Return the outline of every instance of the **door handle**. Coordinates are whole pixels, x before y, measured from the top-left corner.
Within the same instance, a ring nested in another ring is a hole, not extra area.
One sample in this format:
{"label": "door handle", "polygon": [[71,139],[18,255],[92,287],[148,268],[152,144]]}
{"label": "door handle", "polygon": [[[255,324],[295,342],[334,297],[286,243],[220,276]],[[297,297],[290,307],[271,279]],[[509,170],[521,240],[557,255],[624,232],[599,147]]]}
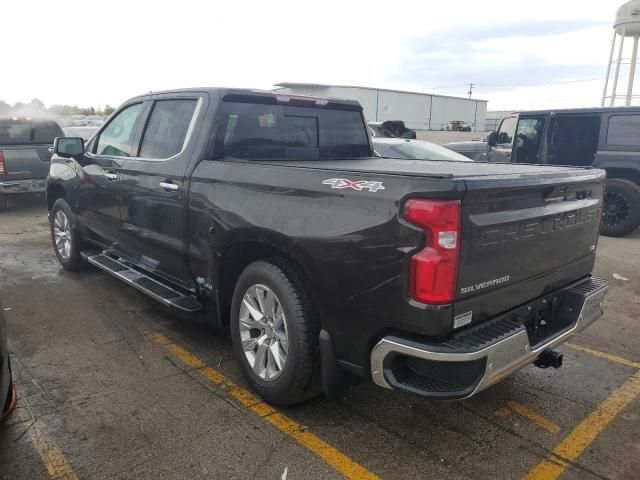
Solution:
{"label": "door handle", "polygon": [[117,180],[118,179],[118,175],[114,173],[106,172],[104,173],[104,177],[111,181]]}
{"label": "door handle", "polygon": [[159,185],[161,188],[167,191],[175,191],[179,190],[179,185],[169,182],[160,182]]}

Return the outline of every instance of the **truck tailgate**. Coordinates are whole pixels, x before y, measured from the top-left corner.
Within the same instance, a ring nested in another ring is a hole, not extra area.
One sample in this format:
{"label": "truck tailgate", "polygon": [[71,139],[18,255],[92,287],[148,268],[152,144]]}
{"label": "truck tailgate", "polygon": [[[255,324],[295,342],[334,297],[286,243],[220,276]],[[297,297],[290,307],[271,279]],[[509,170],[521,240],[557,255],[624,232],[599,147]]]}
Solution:
{"label": "truck tailgate", "polygon": [[564,170],[561,174],[521,175],[517,178],[499,177],[466,180],[467,190],[462,206],[462,229],[455,309],[453,314],[464,323],[481,321],[588,275],[593,268],[600,221],[604,172],[597,170],[577,170],[568,172]]}
{"label": "truck tailgate", "polygon": [[0,145],[0,149],[3,153],[7,180],[41,179],[46,178],[49,171],[49,163],[52,154],[47,151],[51,144],[45,144],[41,145],[20,145],[4,146]]}

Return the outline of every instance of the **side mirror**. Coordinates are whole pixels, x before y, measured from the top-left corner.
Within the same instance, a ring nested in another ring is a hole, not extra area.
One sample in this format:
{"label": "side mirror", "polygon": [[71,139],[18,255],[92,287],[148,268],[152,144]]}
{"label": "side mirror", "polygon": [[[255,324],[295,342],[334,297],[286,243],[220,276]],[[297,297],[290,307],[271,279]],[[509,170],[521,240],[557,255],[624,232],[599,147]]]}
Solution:
{"label": "side mirror", "polygon": [[490,147],[497,145],[498,135],[496,131],[491,131],[487,136],[487,142]]}
{"label": "side mirror", "polygon": [[64,158],[69,158],[79,156],[85,154],[85,147],[83,139],[79,137],[56,137],[54,140],[53,149],[53,153]]}

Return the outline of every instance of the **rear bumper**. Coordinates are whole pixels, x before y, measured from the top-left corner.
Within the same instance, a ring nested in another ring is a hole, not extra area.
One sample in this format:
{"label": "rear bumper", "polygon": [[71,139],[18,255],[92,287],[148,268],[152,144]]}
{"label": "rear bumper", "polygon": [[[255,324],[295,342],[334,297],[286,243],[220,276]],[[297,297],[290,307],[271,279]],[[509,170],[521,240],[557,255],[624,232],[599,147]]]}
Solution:
{"label": "rear bumper", "polygon": [[[535,361],[545,349],[552,348],[564,342],[572,335],[585,328],[602,315],[604,297],[608,288],[607,282],[595,277],[589,277],[544,297],[456,335],[444,342],[430,344],[392,336],[383,337],[371,351],[371,369],[373,381],[382,387],[400,389],[428,397],[443,399],[461,399],[469,397],[498,382],[510,374]],[[525,324],[535,314],[539,305],[551,306],[551,302],[556,302],[550,322],[544,328],[551,332],[541,338],[539,333],[532,332]]]}
{"label": "rear bumper", "polygon": [[0,193],[5,194],[34,193],[43,192],[46,190],[46,179],[30,179],[28,180],[12,180],[0,181]]}

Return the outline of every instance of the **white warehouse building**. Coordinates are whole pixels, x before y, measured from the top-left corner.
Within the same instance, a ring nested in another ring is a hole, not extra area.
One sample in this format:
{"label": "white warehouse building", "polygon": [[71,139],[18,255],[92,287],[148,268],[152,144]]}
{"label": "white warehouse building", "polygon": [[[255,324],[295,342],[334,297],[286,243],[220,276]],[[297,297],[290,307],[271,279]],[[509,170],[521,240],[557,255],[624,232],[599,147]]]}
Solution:
{"label": "white warehouse building", "polygon": [[276,91],[299,95],[318,96],[357,100],[363,107],[364,115],[367,121],[403,120],[408,128],[420,130],[445,130],[451,121],[463,121],[469,124],[476,131],[484,131],[487,108],[487,101],[483,100],[424,93],[356,86],[314,84],[310,83],[294,83],[284,82],[276,85]]}

